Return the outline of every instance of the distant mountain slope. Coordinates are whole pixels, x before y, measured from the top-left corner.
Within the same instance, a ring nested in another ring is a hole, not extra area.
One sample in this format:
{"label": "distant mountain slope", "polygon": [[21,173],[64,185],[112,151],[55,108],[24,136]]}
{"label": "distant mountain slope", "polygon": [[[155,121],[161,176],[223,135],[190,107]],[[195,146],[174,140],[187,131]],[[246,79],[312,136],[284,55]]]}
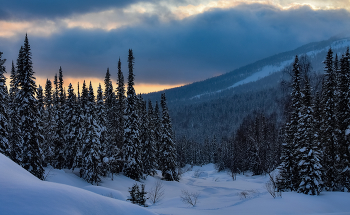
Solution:
{"label": "distant mountain slope", "polygon": [[281,116],[283,109],[283,100],[289,92],[284,92],[278,87],[282,79],[288,76],[287,72],[282,72],[288,70],[296,55],[307,55],[313,65],[313,69],[319,73],[323,73],[323,61],[329,48],[332,47],[333,51],[339,55],[345,52],[346,47],[350,46],[350,37],[348,38],[334,38],[324,41],[311,43],[300,47],[294,50],[278,54],[258,61],[222,75],[188,85],[159,92],[143,95],[144,99],[154,101],[160,99],[160,94],[165,92],[168,102],[169,112],[172,119],[174,129],[177,137],[185,136],[188,138],[202,142],[205,137],[211,138],[215,135],[218,138],[231,136],[238,127],[245,116],[254,111],[262,111],[269,114],[276,113],[277,121],[282,121]]}
{"label": "distant mountain slope", "polygon": [[159,94],[165,92],[169,101],[173,101],[184,100],[192,98],[197,98],[204,95],[215,93],[219,93],[224,90],[239,86],[239,85],[255,81],[279,71],[285,66],[293,61],[295,55],[299,55],[306,54],[312,58],[318,60],[319,56],[323,59],[325,56],[321,54],[327,51],[331,47],[336,51],[345,49],[345,47],[350,46],[350,37],[348,38],[332,38],[325,41],[309,43],[294,50],[277,54],[242,67],[222,75],[202,81],[192,83],[184,86],[144,95],[144,98],[155,100],[160,98]]}

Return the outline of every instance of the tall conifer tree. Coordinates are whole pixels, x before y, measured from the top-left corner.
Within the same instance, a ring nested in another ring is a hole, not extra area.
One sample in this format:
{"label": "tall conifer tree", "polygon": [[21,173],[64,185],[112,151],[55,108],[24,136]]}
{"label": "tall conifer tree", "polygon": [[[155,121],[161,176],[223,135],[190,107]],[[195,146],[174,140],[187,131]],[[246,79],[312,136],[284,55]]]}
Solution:
{"label": "tall conifer tree", "polygon": [[9,157],[10,155],[10,144],[8,139],[9,137],[9,119],[8,114],[9,100],[7,91],[6,86],[6,79],[4,75],[6,72],[4,65],[6,59],[2,59],[2,52],[0,52],[0,153],[1,153]]}
{"label": "tall conifer tree", "polygon": [[90,81],[86,109],[85,123],[86,133],[83,142],[85,146],[83,148],[83,161],[82,166],[80,172],[83,178],[87,181],[92,184],[98,184],[101,180],[99,176],[101,173],[101,147],[100,149],[101,144],[100,142],[101,128],[98,124],[96,120],[95,105],[95,99],[93,89]]}
{"label": "tall conifer tree", "polygon": [[176,150],[175,143],[173,139],[173,135],[172,126],[170,118],[167,107],[165,94],[162,94],[161,98],[162,114],[162,124],[161,141],[162,145],[160,159],[161,160],[160,164],[161,164],[160,168],[162,172],[162,176],[163,176],[165,180],[172,181],[177,181],[179,180],[178,175],[176,169],[177,165],[176,160]]}
{"label": "tall conifer tree", "polygon": [[[317,138],[315,138],[315,129],[314,110],[311,99],[311,88],[309,83],[308,72],[304,71],[305,76],[304,81],[304,86],[302,103],[302,107],[300,113],[302,117],[299,119],[300,129],[300,134],[301,136],[299,146],[300,144],[300,149],[296,158],[296,162],[298,165],[299,175],[300,179],[300,183],[297,191],[305,194],[314,195],[318,195],[322,188],[322,175],[321,156],[320,149],[318,143]],[[309,64],[304,66],[304,68],[308,69],[310,68]]]}
{"label": "tall conifer tree", "polygon": [[54,100],[53,104],[54,112],[54,117],[56,124],[54,139],[54,156],[52,159],[52,163],[55,168],[60,169],[64,168],[65,163],[66,164],[64,152],[66,145],[65,147],[64,128],[65,124],[63,114],[63,106],[65,98],[64,99],[63,84],[63,78],[62,69],[60,66],[59,71],[59,77],[57,81],[57,74],[55,75],[55,79],[54,83],[55,85]]}
{"label": "tall conifer tree", "polygon": [[40,179],[43,179],[43,175],[44,171],[42,164],[42,152],[40,148],[40,136],[38,124],[39,124],[39,114],[36,105],[37,102],[35,97],[36,91],[36,87],[34,73],[32,66],[31,51],[27,35],[26,35],[22,52],[19,56],[17,68],[18,76],[18,82],[19,90],[16,96],[16,100],[18,105],[17,115],[21,116],[20,124],[19,124],[21,133],[23,140],[23,158],[21,163],[24,168]]}
{"label": "tall conifer tree", "polygon": [[302,98],[301,93],[301,87],[300,72],[299,59],[297,55],[293,64],[293,76],[292,91],[291,96],[292,102],[291,113],[291,117],[289,121],[286,125],[286,132],[284,138],[284,142],[282,145],[281,165],[280,168],[281,175],[281,179],[278,184],[280,190],[289,190],[287,189],[296,190],[298,187],[300,182],[299,178],[298,167],[295,161],[297,156],[298,156],[300,136],[299,125]]}
{"label": "tall conifer tree", "polygon": [[337,175],[338,173],[336,168],[339,163],[339,158],[338,154],[337,145],[338,123],[336,110],[337,104],[337,96],[336,73],[334,65],[333,56],[333,52],[330,48],[324,61],[325,67],[326,78],[323,85],[323,99],[324,109],[323,114],[322,133],[323,149],[326,153],[324,155],[323,165],[325,170],[325,189],[329,191],[333,191],[337,190],[338,183],[337,180]]}
{"label": "tall conifer tree", "polygon": [[81,130],[79,129],[80,125],[80,119],[77,104],[76,97],[72,84],[70,83],[68,87],[68,95],[67,99],[64,104],[63,109],[63,116],[66,120],[64,127],[65,149],[64,147],[65,166],[66,168],[71,169],[73,168],[74,164],[75,157],[77,156],[78,151],[78,147],[80,139],[79,140]]}
{"label": "tall conifer tree", "polygon": [[124,141],[124,128],[125,124],[124,123],[124,119],[126,104],[125,89],[124,82],[124,78],[123,74],[121,70],[121,62],[119,57],[118,65],[117,90],[117,99],[115,109],[116,130],[116,134],[115,138],[116,146],[120,149],[122,148]]}
{"label": "tall conifer tree", "polygon": [[133,53],[131,49],[129,49],[128,62],[128,66],[129,70],[128,79],[127,95],[126,104],[125,116],[124,139],[124,143],[122,147],[122,154],[124,163],[124,167],[123,171],[126,176],[136,180],[142,179],[141,159],[140,146],[141,148],[140,138],[139,121],[139,117],[137,113],[136,104],[137,106],[136,100],[137,102],[136,94],[134,88],[134,74],[133,70],[134,64],[134,58]]}
{"label": "tall conifer tree", "polygon": [[97,98],[95,110],[97,124],[100,126],[100,151],[101,157],[100,155],[101,160],[100,163],[102,164],[101,169],[101,174],[105,176],[110,171],[109,164],[109,159],[111,155],[110,153],[110,149],[111,149],[110,145],[112,145],[109,140],[107,130],[107,113],[109,112],[105,112],[105,108],[103,98],[103,93],[102,88],[100,83],[97,92]]}

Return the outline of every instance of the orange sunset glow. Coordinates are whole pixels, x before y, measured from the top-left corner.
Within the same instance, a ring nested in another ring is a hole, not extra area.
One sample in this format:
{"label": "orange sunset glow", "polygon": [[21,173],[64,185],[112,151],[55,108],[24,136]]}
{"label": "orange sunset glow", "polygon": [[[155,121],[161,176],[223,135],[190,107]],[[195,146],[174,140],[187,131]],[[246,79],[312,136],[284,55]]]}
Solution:
{"label": "orange sunset glow", "polygon": [[[90,82],[91,81],[93,88],[95,92],[95,94],[100,83],[103,90],[104,88],[104,80],[102,79],[97,78],[93,77],[79,78],[66,77],[64,76],[63,78],[64,82],[64,86],[66,90],[68,89],[68,85],[71,83],[73,86],[74,92],[77,93],[77,90],[78,82],[80,87],[79,91],[81,92],[82,85],[84,81],[85,80],[87,87],[89,86]],[[137,94],[144,94],[153,92],[160,91],[167,89],[182,86],[186,84],[173,84],[175,85],[167,84],[156,84],[142,83],[138,83],[136,82],[134,87]],[[36,82],[37,86],[41,85],[44,90],[47,78],[42,77],[38,76],[40,77],[36,77]],[[114,89],[117,87],[116,80],[112,79],[112,81]],[[53,85],[54,76],[52,77],[48,77],[49,81],[50,79]],[[125,79],[125,83],[127,84],[127,82]]]}

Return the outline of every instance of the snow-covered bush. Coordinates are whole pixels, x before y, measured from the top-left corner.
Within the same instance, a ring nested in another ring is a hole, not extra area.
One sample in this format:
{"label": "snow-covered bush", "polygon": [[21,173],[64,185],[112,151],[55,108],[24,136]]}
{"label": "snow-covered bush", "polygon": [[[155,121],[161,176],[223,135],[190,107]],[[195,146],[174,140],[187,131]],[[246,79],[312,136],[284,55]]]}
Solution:
{"label": "snow-covered bush", "polygon": [[193,173],[193,177],[196,178],[198,178],[205,173],[199,169],[198,169]]}
{"label": "snow-covered bush", "polygon": [[257,190],[253,190],[254,189],[250,190],[244,190],[238,193],[238,195],[242,201],[244,199],[249,199],[259,195],[259,192]]}
{"label": "snow-covered bush", "polygon": [[131,189],[130,187],[129,189],[130,197],[129,199],[126,199],[130,201],[134,204],[137,204],[141,206],[147,207],[146,202],[147,198],[145,197],[147,193],[146,191],[145,193],[145,185],[143,184],[141,184],[141,192],[139,186],[136,182]]}

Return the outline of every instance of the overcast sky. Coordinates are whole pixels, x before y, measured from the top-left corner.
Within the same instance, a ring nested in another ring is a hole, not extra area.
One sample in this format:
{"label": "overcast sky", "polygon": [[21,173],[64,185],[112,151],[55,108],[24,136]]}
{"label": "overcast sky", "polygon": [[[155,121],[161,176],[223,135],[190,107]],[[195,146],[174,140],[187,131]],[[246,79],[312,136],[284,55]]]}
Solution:
{"label": "overcast sky", "polygon": [[58,72],[59,66],[62,66],[65,77],[65,82],[83,79],[98,81],[103,78],[108,66],[115,79],[118,59],[120,56],[126,78],[126,71],[128,49],[134,49],[136,84],[147,88],[138,91],[146,92],[158,89],[148,87],[157,86],[161,89],[201,80],[225,73],[268,56],[293,49],[310,42],[328,39],[333,36],[345,33],[350,27],[350,0],[304,0],[236,1],[224,0],[220,1],[200,0],[100,0],[52,0],[0,0],[0,49],[7,61],[6,66],[9,73],[11,60],[16,60],[21,45],[27,32],[32,50],[34,67],[38,80],[53,79],[54,74]]}

